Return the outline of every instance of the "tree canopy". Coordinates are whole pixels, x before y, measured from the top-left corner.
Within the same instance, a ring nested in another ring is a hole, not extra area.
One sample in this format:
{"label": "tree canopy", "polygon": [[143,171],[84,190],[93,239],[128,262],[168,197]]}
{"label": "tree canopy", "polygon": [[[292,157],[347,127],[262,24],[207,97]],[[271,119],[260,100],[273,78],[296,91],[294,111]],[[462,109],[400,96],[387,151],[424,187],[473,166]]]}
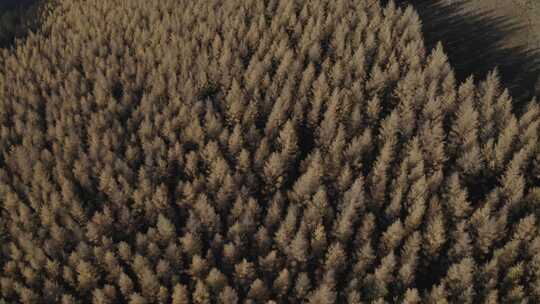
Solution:
{"label": "tree canopy", "polygon": [[419,17],[412,7],[401,8],[374,0],[255,0],[199,1],[177,0],[60,0],[49,11],[40,29],[12,48],[0,52],[0,302],[15,303],[507,303],[535,302],[540,296],[540,154],[540,107],[534,99],[523,112],[513,109],[512,97],[500,84],[497,70],[484,79],[458,83],[441,44],[431,50],[425,50]]}

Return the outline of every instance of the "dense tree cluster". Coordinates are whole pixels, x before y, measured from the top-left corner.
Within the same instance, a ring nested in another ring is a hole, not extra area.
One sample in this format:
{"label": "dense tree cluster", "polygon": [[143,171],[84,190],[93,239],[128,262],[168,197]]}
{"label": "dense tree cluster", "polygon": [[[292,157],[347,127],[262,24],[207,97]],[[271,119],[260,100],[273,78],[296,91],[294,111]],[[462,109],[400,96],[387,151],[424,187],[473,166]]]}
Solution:
{"label": "dense tree cluster", "polygon": [[413,8],[399,9],[392,3],[382,7],[376,0],[159,0],[60,0],[41,28],[12,50],[2,50],[0,60],[0,303],[195,303],[525,303],[540,299],[540,142],[540,106],[533,100],[522,114],[512,110],[512,97],[500,86],[496,70],[483,81],[457,83],[441,45],[426,52],[422,38],[420,21]]}

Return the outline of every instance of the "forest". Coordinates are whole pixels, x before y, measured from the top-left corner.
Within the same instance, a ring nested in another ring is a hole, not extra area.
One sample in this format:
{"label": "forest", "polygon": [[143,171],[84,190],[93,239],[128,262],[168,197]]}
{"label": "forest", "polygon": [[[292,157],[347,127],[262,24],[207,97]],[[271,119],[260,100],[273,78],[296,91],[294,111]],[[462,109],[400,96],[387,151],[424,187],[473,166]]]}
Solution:
{"label": "forest", "polygon": [[448,303],[539,303],[540,294],[540,106],[530,86],[514,86],[496,65],[479,75],[463,75],[471,63],[448,58],[463,51],[449,48],[422,21],[429,16],[413,3],[373,0],[107,0],[58,0],[40,3],[13,15],[9,24],[26,24],[21,31],[0,31],[4,47],[0,49],[0,303],[179,304],[377,303],[431,304]]}

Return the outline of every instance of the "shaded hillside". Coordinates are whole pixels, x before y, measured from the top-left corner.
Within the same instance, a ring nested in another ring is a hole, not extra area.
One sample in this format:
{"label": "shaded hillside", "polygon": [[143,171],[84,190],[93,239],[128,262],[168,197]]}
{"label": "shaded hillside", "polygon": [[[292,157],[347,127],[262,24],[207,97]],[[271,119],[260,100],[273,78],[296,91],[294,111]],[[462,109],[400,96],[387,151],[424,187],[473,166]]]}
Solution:
{"label": "shaded hillside", "polygon": [[41,8],[47,0],[2,0],[0,3],[0,48],[9,46],[13,44],[16,38],[23,38],[28,32],[37,28],[39,24]]}
{"label": "shaded hillside", "polygon": [[509,88],[517,102],[528,101],[535,93],[535,86],[540,74],[540,56],[539,52],[540,42],[540,2],[511,0],[436,0],[432,1],[414,0],[396,1],[402,5],[412,4],[418,11],[422,19],[423,31],[428,49],[441,40],[459,80],[463,80],[473,73],[477,79],[482,79],[491,70],[498,67],[503,84]]}
{"label": "shaded hillside", "polygon": [[1,0],[0,3],[0,10],[3,11],[8,10],[12,10],[18,8],[26,8],[30,6],[35,4],[42,0]]}

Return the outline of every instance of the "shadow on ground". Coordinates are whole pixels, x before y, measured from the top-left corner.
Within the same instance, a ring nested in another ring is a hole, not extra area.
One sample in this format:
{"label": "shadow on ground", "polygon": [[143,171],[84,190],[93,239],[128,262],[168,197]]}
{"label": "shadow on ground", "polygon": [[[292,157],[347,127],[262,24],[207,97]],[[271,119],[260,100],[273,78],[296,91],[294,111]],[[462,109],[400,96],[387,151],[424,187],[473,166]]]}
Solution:
{"label": "shadow on ground", "polygon": [[9,10],[17,8],[21,8],[28,7],[34,4],[40,0],[0,0],[0,9],[3,10]]}
{"label": "shadow on ground", "polygon": [[40,5],[46,2],[42,0],[0,0],[0,48],[13,47],[16,38],[23,38],[27,35],[29,31],[37,29],[40,20],[39,15]]}
{"label": "shadow on ground", "polygon": [[501,12],[489,11],[475,12],[467,11],[467,3],[479,0],[397,0],[396,4],[403,5],[412,4],[420,15],[423,25],[423,29],[427,50],[433,48],[438,41],[442,42],[459,81],[462,81],[472,74],[476,80],[483,79],[489,71],[498,67],[503,85],[510,90],[518,108],[534,96],[540,94],[537,84],[540,74],[540,49],[531,47],[526,45],[517,47],[507,45],[512,35],[519,35],[528,30],[520,18],[501,17]]}

